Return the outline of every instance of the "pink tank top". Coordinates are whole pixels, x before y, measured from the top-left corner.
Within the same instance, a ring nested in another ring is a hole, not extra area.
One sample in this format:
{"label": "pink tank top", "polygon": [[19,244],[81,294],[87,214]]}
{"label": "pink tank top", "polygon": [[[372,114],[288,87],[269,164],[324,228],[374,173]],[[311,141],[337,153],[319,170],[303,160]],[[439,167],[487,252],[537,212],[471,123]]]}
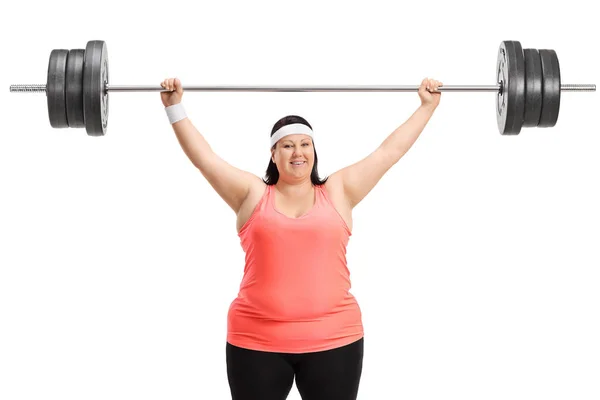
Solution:
{"label": "pink tank top", "polygon": [[330,200],[324,185],[315,186],[316,201],[313,208],[299,218],[288,217],[277,210],[274,203],[274,186],[267,185],[265,192],[249,219],[238,233],[245,256],[245,268],[238,295],[230,305],[227,323],[227,340],[231,345],[254,350],[288,353],[299,353],[321,351],[331,349],[349,344],[363,337],[363,330],[361,310],[354,296],[349,293],[351,286],[350,275],[346,261],[346,249],[351,233],[347,225]]}

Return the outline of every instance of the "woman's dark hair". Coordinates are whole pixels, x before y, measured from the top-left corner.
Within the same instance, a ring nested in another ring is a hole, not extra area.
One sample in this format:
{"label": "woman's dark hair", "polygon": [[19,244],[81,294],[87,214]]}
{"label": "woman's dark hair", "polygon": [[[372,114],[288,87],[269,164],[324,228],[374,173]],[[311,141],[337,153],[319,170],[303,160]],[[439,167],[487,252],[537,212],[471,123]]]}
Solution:
{"label": "woman's dark hair", "polygon": [[[291,124],[301,123],[306,125],[312,129],[312,126],[302,117],[294,115],[289,115],[282,118],[275,123],[271,132],[271,136],[282,127]],[[270,158],[265,177],[263,180],[267,185],[273,185],[277,183],[279,178],[279,172],[274,162],[273,164],[272,158]],[[317,168],[318,166],[318,159],[316,149],[313,141],[314,157],[314,163],[310,178],[313,185],[323,185],[329,178],[321,179],[320,180]],[[274,149],[276,144],[271,148]]]}

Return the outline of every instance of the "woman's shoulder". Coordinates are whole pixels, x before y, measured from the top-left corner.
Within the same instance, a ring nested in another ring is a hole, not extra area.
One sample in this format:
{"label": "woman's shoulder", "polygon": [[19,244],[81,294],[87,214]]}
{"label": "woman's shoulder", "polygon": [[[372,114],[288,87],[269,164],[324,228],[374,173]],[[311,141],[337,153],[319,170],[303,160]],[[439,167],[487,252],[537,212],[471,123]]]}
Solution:
{"label": "woman's shoulder", "polygon": [[340,190],[343,191],[343,185],[341,180],[339,174],[333,174],[329,176],[328,176],[326,181],[322,184],[318,185],[331,193],[339,192]]}

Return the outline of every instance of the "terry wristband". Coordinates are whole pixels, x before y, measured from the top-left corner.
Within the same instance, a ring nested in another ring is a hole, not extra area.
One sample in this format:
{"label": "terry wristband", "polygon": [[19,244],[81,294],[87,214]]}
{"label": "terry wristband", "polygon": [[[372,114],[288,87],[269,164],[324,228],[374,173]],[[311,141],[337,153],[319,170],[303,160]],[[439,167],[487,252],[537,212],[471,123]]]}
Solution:
{"label": "terry wristband", "polygon": [[181,102],[177,104],[166,107],[165,108],[169,121],[172,124],[188,117],[183,106]]}

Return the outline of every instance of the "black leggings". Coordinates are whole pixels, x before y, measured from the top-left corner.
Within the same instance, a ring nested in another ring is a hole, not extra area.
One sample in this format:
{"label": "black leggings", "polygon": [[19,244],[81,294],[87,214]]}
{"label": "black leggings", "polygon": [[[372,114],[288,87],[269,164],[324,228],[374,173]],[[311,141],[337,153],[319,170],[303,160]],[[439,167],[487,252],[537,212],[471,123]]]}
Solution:
{"label": "black leggings", "polygon": [[245,349],[226,343],[226,358],[228,379],[231,392],[232,400],[285,400],[290,392],[295,376],[297,389],[303,400],[356,400],[362,371],[364,343],[364,337],[348,345],[330,350],[299,354],[268,352]]}

